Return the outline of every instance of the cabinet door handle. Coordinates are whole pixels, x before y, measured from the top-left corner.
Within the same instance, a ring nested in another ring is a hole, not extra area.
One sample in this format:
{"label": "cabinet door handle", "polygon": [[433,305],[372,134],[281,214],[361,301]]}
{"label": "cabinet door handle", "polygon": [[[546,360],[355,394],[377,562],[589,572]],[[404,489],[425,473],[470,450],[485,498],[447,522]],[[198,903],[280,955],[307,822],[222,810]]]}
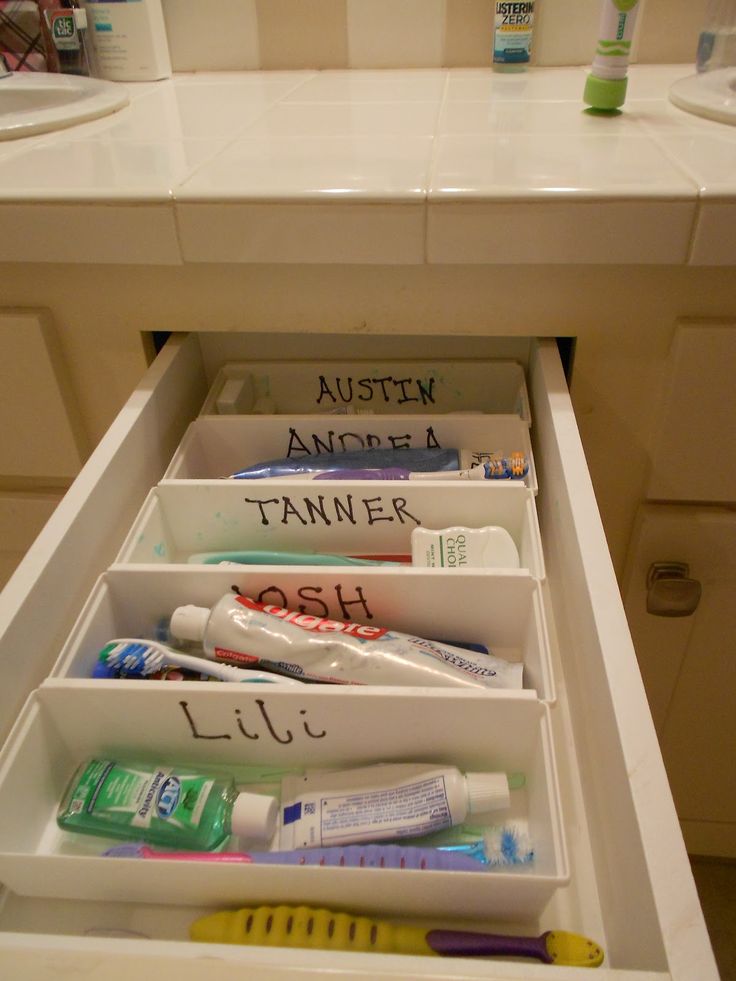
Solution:
{"label": "cabinet door handle", "polygon": [[696,610],[699,604],[702,592],[701,582],[689,577],[689,564],[672,560],[651,563],[647,576],[647,612],[653,615],[667,617],[680,617],[691,616]]}

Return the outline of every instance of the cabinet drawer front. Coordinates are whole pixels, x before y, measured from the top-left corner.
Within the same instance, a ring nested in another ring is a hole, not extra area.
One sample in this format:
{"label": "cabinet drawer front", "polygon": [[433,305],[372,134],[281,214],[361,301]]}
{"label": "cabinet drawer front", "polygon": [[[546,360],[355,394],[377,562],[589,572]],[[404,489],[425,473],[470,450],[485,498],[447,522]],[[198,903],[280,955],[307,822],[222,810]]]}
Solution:
{"label": "cabinet drawer front", "polygon": [[[558,689],[556,703],[548,707],[531,698],[529,706],[548,713],[553,766],[558,775],[570,872],[569,885],[556,889],[539,916],[518,922],[522,932],[567,928],[594,938],[603,944],[608,958],[600,976],[671,977],[684,981],[717,977],[607,549],[558,355],[553,341],[531,342],[527,373],[531,403],[531,437],[539,484],[537,506],[547,579],[536,579],[551,647],[551,662]],[[51,671],[96,580],[117,557],[152,487],[162,478],[187,427],[201,409],[207,393],[207,337],[188,336],[173,338],[90,460],[71,491],[20,566],[0,600],[0,662],[10,683],[3,691],[3,720],[7,730],[29,691],[40,684]],[[78,902],[63,923],[55,900],[24,897],[8,892],[0,912],[0,946],[19,964],[52,951],[80,962],[116,941],[94,939],[94,931],[102,929],[100,904]],[[192,909],[171,905],[147,913],[147,940],[127,939],[127,951],[171,977],[186,959],[203,952],[187,943],[168,945],[167,939],[185,940]],[[215,979],[237,964],[288,976],[297,969],[319,975],[336,963],[334,954],[277,950],[264,962],[262,951],[219,947],[209,969]],[[400,975],[412,970],[425,976],[487,976],[487,965],[396,958],[385,964]],[[71,690],[63,672],[32,698],[13,732],[12,740],[40,708],[37,699],[82,699],[96,683],[79,681]],[[475,734],[479,752],[486,738],[481,719],[470,711],[467,743],[450,743],[469,765]],[[133,683],[122,682],[120,692],[98,687],[99,698],[158,699],[158,690],[127,694]],[[536,967],[499,961],[497,977],[537,977]],[[371,976],[372,955],[346,955],[345,966],[359,976]],[[480,926],[459,906],[459,913],[448,908],[446,925]],[[101,908],[111,916],[130,919],[130,907],[112,900]],[[149,572],[128,567],[109,571],[126,582]],[[463,718],[453,706],[447,718]]]}

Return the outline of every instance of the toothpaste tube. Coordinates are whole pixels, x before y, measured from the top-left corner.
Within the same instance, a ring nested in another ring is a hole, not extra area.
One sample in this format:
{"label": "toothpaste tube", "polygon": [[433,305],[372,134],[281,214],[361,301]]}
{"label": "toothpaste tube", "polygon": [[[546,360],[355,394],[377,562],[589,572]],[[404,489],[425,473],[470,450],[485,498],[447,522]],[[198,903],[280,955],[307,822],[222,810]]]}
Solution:
{"label": "toothpaste tube", "polygon": [[242,666],[255,667],[308,681],[327,683],[479,688],[522,688],[523,664],[379,627],[329,619],[258,602],[246,596],[227,594],[211,609],[190,605],[177,608],[171,618],[170,631],[178,639],[200,642],[208,658]]}

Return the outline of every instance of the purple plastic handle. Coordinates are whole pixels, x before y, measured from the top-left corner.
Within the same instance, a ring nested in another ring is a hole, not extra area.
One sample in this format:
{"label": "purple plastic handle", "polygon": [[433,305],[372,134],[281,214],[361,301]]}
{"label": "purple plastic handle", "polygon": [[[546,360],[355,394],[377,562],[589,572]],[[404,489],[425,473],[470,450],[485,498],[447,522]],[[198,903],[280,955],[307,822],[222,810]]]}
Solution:
{"label": "purple plastic handle", "polygon": [[385,845],[350,845],[341,847],[330,847],[281,852],[267,852],[252,856],[255,863],[342,866],[348,867],[429,870],[480,871],[486,869],[485,864],[465,854],[415,846]]}
{"label": "purple plastic handle", "polygon": [[538,937],[527,937],[437,929],[429,931],[425,938],[428,945],[437,953],[444,956],[504,956],[531,957],[546,963],[554,963],[548,951],[546,942],[547,932]]}
{"label": "purple plastic handle", "polygon": [[268,852],[170,852],[155,850],[142,843],[125,843],[110,848],[103,854],[109,857],[124,857],[231,863],[276,864],[362,868],[377,868],[419,870],[467,871],[487,871],[488,865],[464,853],[412,846],[370,844]]}
{"label": "purple plastic handle", "polygon": [[407,469],[398,467],[386,467],[388,468],[364,469],[350,469],[330,471],[318,474],[314,479],[321,480],[409,480],[411,471]]}

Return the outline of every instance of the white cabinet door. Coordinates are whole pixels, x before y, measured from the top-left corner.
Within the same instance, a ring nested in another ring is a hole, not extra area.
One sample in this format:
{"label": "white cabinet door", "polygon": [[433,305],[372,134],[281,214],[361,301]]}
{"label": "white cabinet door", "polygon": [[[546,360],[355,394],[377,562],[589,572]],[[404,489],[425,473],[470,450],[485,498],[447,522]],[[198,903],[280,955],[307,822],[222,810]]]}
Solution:
{"label": "white cabinet door", "polygon": [[[689,853],[736,857],[736,770],[733,765],[736,737],[736,513],[727,509],[647,504],[639,512],[631,544],[624,589],[626,611],[678,813]],[[689,577],[699,582],[703,591],[693,615],[672,617],[647,612],[648,572],[653,562],[686,562]]]}
{"label": "white cabinet door", "polygon": [[662,401],[655,424],[651,470],[646,495],[649,500],[681,502],[736,502],[736,401],[733,396],[736,373],[736,323],[683,322],[677,325],[669,357]]}
{"label": "white cabinet door", "polygon": [[76,476],[87,452],[88,446],[56,332],[48,313],[13,310],[0,310],[0,424],[2,431],[0,442],[0,476],[23,482],[33,481],[46,483],[72,480]]}

